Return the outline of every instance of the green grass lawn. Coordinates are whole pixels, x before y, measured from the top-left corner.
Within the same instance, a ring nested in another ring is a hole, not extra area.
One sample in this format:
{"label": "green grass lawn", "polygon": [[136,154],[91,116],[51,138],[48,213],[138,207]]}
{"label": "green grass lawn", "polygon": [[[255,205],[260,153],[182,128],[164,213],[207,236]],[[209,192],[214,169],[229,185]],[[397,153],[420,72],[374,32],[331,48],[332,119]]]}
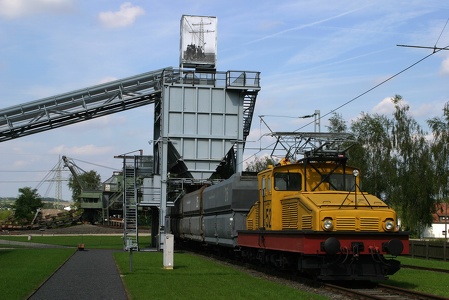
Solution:
{"label": "green grass lawn", "polygon": [[0,299],[25,299],[45,281],[49,277],[74,253],[75,249],[0,249]]}
{"label": "green grass lawn", "polygon": [[0,245],[0,248],[9,248],[7,249],[0,249],[0,299],[25,299],[59,268],[77,249],[78,244],[82,243],[85,244],[85,249],[115,249],[122,250],[122,236],[32,236],[31,240],[28,240],[28,236],[0,236],[1,240],[39,243],[74,247],[65,249],[51,249],[23,248],[26,246],[16,246],[12,244]]}
{"label": "green grass lawn", "polygon": [[[395,274],[390,276],[390,279],[385,282],[385,284],[392,285],[399,287],[437,295],[445,297],[449,297],[449,274],[427,271],[415,270],[403,268]],[[398,257],[402,264],[443,269],[449,269],[449,262],[420,259],[405,257]]]}
{"label": "green grass lawn", "polygon": [[[261,297],[271,299],[326,299],[318,295],[310,294],[247,274],[226,266],[212,262],[205,258],[185,253],[174,253],[174,270],[163,270],[163,252],[133,252],[133,269],[130,273],[129,253],[121,251],[122,247],[122,236],[92,236],[33,236],[29,242],[27,236],[0,236],[0,238],[13,241],[44,243],[75,247],[70,249],[24,249],[22,245],[17,249],[0,249],[0,299],[24,299],[29,295],[43,282],[67,259],[75,252],[78,244],[83,243],[86,249],[115,249],[119,250],[114,256],[121,272],[124,283],[131,299],[148,299],[149,294],[154,299],[202,299],[206,298],[217,299],[252,299]],[[449,297],[449,274],[407,269],[403,268],[384,283],[414,290]],[[404,257],[398,257],[402,264],[449,269],[449,262],[445,262]]]}
{"label": "green grass lawn", "polygon": [[[133,252],[133,271],[129,270],[129,252],[118,251],[114,256],[121,271],[123,280],[130,297],[134,299],[148,299],[149,295],[156,299],[185,299],[188,295],[188,299],[202,299],[206,298],[217,299],[251,299],[261,297],[272,299],[327,299],[320,296],[306,293],[278,284],[240,272],[232,268],[217,264],[200,257],[183,253],[175,253],[175,268],[171,270],[163,270],[163,252]],[[27,236],[0,236],[0,238],[14,241],[42,243],[75,247],[71,249],[10,249],[0,250],[0,265],[2,269],[0,276],[1,299],[23,299],[29,295],[55,271],[75,251],[78,244],[84,242],[86,249],[122,249],[122,240],[120,236],[33,236],[30,242]]]}
{"label": "green grass lawn", "polygon": [[159,252],[139,252],[133,254],[132,267],[132,272],[130,272],[129,253],[117,252],[114,256],[122,274],[125,285],[131,299],[184,299],[327,299],[321,296],[307,293],[250,275],[230,267],[215,263],[199,256],[183,253],[174,253],[174,270],[163,269],[163,254]]}
{"label": "green grass lawn", "polygon": [[402,263],[400,264],[417,266],[421,267],[436,268],[449,270],[449,261],[443,262],[445,261],[433,260],[429,260],[417,258],[413,258],[405,256],[401,256],[397,258]]}

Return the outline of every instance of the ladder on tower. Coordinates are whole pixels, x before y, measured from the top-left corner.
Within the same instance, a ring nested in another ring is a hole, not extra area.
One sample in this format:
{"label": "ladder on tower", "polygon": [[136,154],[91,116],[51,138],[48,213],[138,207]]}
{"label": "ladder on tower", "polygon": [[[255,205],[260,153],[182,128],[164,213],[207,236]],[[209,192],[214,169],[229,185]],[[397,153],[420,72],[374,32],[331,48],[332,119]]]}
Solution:
{"label": "ladder on tower", "polygon": [[124,156],[124,164],[123,168],[124,172],[123,197],[123,209],[124,235],[123,233],[124,250],[129,251],[135,250],[138,251],[138,191],[136,171],[136,156]]}
{"label": "ladder on tower", "polygon": [[251,125],[255,107],[257,96],[260,89],[260,72],[242,71],[228,71],[226,75],[226,87],[229,89],[238,89],[242,91],[243,99],[243,146],[245,145],[247,136],[249,135]]}
{"label": "ladder on tower", "polygon": [[257,97],[258,91],[250,90],[245,90],[244,93],[243,114],[243,134],[244,142],[246,142],[246,139],[250,132],[252,120],[254,112]]}

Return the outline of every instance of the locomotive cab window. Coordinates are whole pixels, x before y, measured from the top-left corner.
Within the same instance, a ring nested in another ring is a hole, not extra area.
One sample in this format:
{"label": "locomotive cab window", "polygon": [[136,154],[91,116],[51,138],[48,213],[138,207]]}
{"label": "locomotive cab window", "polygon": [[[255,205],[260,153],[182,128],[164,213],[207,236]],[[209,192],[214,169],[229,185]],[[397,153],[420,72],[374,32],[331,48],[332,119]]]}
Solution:
{"label": "locomotive cab window", "polygon": [[348,191],[355,191],[355,177],[349,174],[329,174],[323,176],[323,181],[329,183],[329,190]]}
{"label": "locomotive cab window", "polygon": [[297,191],[301,190],[301,174],[297,173],[289,173],[291,172],[285,173],[278,172],[274,174],[274,184],[275,190],[280,191]]}

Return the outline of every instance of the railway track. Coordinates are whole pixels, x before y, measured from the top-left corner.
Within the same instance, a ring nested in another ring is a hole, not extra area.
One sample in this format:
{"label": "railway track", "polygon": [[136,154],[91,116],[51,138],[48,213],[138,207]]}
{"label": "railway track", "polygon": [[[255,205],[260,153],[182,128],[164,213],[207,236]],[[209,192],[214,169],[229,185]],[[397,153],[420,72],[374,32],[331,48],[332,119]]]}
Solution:
{"label": "railway track", "polygon": [[[340,285],[331,283],[324,283],[300,276],[295,276],[291,274],[259,265],[255,265],[244,263],[231,259],[196,251],[189,249],[188,252],[196,254],[237,268],[243,271],[251,273],[254,276],[260,276],[267,280],[274,281],[297,289],[320,294],[331,299],[362,299],[401,300],[405,299],[409,300],[413,300],[417,299],[422,300],[449,300],[449,298],[415,291],[382,284],[357,282],[353,281],[344,283]],[[438,268],[438,270],[447,271]]]}
{"label": "railway track", "polygon": [[383,300],[387,299],[392,300],[414,299],[425,300],[445,300],[449,299],[449,298],[419,292],[400,288],[386,285],[382,284],[379,284],[374,287],[366,288],[350,288],[332,284],[324,284],[325,288],[336,293],[342,294],[350,299],[376,299]]}
{"label": "railway track", "polygon": [[[449,297],[444,297],[401,288],[383,284],[373,283],[363,284],[363,282],[354,282],[346,283],[346,287],[342,285],[320,282],[299,276],[294,276],[278,270],[274,271],[272,269],[261,266],[243,264],[234,260],[230,260],[226,259],[225,261],[230,264],[242,268],[253,271],[264,273],[266,279],[274,281],[279,281],[279,283],[288,285],[305,291],[314,292],[328,290],[322,294],[332,299],[359,299],[404,300],[402,299],[412,300],[416,299],[423,300],[449,300]],[[427,270],[447,272],[447,270],[441,269],[421,268]],[[210,258],[224,262],[223,257],[209,256]],[[204,256],[204,253],[200,254]]]}
{"label": "railway track", "polygon": [[448,273],[449,273],[449,269],[432,268],[424,267],[409,265],[401,265],[402,268],[405,268],[417,270],[422,270],[435,272]]}

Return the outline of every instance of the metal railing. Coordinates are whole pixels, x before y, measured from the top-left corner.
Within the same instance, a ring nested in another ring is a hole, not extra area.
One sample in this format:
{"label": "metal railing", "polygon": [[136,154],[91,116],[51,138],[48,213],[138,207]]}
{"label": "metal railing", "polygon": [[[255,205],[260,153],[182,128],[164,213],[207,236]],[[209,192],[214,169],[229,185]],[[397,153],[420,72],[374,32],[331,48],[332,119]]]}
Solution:
{"label": "metal railing", "polygon": [[183,69],[172,69],[164,71],[164,84],[190,84],[194,86],[197,85],[205,85],[217,87],[224,87],[228,88],[260,90],[260,72],[252,71],[231,71],[221,72],[212,70],[209,72],[203,70],[199,71]]}

